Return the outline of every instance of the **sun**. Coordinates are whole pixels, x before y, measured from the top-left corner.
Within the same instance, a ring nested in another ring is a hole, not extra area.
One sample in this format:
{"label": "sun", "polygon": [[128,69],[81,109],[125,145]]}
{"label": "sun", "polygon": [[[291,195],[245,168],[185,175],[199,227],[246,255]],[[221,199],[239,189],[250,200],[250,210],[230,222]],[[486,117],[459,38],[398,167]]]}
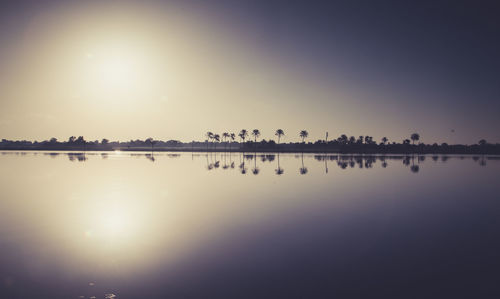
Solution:
{"label": "sun", "polygon": [[109,48],[85,53],[86,65],[88,80],[93,88],[101,92],[110,92],[129,91],[137,87],[139,81],[141,76],[140,55],[124,48]]}
{"label": "sun", "polygon": [[134,84],[137,79],[136,77],[137,73],[137,69],[134,68],[133,61],[131,58],[118,56],[117,55],[104,59],[97,66],[97,75],[102,85],[112,88],[126,88]]}

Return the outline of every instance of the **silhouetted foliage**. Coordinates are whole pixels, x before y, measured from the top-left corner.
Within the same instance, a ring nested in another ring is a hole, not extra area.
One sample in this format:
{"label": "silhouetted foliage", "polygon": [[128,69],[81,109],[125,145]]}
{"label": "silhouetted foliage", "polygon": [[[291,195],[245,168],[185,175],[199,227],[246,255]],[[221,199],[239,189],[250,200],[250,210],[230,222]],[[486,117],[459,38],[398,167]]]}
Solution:
{"label": "silhouetted foliage", "polygon": [[177,140],[169,140],[165,141],[148,138],[144,140],[137,139],[124,142],[116,141],[111,141],[105,138],[100,141],[88,141],[82,136],[77,137],[73,136],[69,137],[66,142],[60,141],[54,137],[44,141],[10,140],[2,139],[0,143],[0,150],[59,150],[82,151],[108,151],[112,150],[131,151],[227,151],[228,145],[231,152],[234,141],[237,136],[242,140],[237,147],[237,151],[282,152],[353,153],[376,154],[416,154],[420,156],[424,154],[458,154],[462,155],[467,154],[478,155],[485,154],[496,155],[500,154],[500,144],[489,143],[482,138],[477,144],[467,145],[456,144],[452,145],[445,143],[423,144],[425,143],[414,144],[422,137],[417,133],[412,134],[411,139],[404,139],[402,143],[393,142],[389,143],[386,137],[381,138],[380,144],[375,143],[372,136],[349,137],[345,134],[329,141],[327,136],[324,140],[306,143],[309,133],[305,130],[299,131],[300,142],[281,143],[281,139],[284,135],[284,130],[278,128],[274,134],[279,145],[273,140],[258,140],[260,133],[259,129],[252,130],[253,142],[245,141],[250,134],[244,129],[237,134],[226,132],[222,133],[223,149],[218,149],[217,144],[221,142],[221,135],[208,131],[205,135],[205,141],[195,141],[184,143]]}

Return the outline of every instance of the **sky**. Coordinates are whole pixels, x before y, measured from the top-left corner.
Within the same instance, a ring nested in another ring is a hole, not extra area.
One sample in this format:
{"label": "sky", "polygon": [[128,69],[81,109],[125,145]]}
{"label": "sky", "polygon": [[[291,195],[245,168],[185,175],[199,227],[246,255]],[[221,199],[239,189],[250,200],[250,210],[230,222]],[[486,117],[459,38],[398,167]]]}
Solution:
{"label": "sky", "polygon": [[166,1],[70,1],[48,0],[2,2],[0,9],[0,138],[38,140],[82,135],[89,140],[107,138],[113,140],[147,139],[204,140],[206,131],[217,133],[259,129],[265,139],[275,138],[274,133],[279,127],[286,132],[284,142],[299,141],[299,130],[308,130],[310,142],[324,137],[327,131],[331,137],[368,135],[379,141],[384,136],[397,143],[418,131],[423,142],[474,143],[483,138],[491,142],[500,142],[500,18],[500,4],[496,1],[258,1],[202,0]]}

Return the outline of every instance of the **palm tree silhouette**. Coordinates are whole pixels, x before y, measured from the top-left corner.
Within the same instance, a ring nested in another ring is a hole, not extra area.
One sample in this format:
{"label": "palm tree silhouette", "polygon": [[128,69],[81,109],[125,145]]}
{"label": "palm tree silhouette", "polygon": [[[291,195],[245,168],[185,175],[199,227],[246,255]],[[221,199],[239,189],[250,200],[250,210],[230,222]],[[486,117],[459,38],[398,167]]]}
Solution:
{"label": "palm tree silhouette", "polygon": [[304,143],[304,141],[308,136],[308,132],[305,130],[301,130],[303,131],[300,131],[299,135],[302,140],[302,143]]}
{"label": "palm tree silhouette", "polygon": [[254,139],[255,143],[258,141],[256,141],[257,139],[261,134],[259,130],[258,129],[254,129],[252,132],[252,136],[254,136]]}
{"label": "palm tree silhouette", "polygon": [[411,139],[413,143],[414,145],[416,140],[417,142],[420,138],[420,135],[418,133],[414,133],[412,134],[411,135]]}
{"label": "palm tree silhouette", "polygon": [[248,131],[246,129],[242,129],[238,135],[241,139],[243,144],[246,138],[247,136],[248,138]]}
{"label": "palm tree silhouette", "polygon": [[234,142],[235,138],[236,135],[234,133],[230,133],[230,136],[229,136],[231,140],[230,147],[230,152],[232,149],[232,142]]}
{"label": "palm tree silhouette", "polygon": [[257,141],[256,141],[257,139],[260,135],[261,134],[259,130],[258,129],[254,129],[251,134],[252,134],[253,137],[254,135],[254,152],[256,149],[257,145]]}
{"label": "palm tree silhouette", "polygon": [[[226,132],[225,131],[222,135],[222,139],[224,143],[225,140],[226,142],[227,140],[230,136],[230,134]],[[224,147],[226,150],[227,143],[226,144],[225,142]]]}
{"label": "palm tree silhouette", "polygon": [[[207,141],[208,141],[211,142],[214,136],[214,133],[213,133],[209,131],[210,132],[207,132],[205,136],[207,137]],[[208,142],[207,143],[207,152],[208,150]]]}
{"label": "palm tree silhouette", "polygon": [[213,136],[215,149],[216,151],[216,146],[219,141],[220,143],[220,135],[218,134],[216,134]]}
{"label": "palm tree silhouette", "polygon": [[277,129],[275,133],[276,136],[278,136],[278,147],[279,149],[280,139],[281,137],[285,135],[284,131],[281,129]]}

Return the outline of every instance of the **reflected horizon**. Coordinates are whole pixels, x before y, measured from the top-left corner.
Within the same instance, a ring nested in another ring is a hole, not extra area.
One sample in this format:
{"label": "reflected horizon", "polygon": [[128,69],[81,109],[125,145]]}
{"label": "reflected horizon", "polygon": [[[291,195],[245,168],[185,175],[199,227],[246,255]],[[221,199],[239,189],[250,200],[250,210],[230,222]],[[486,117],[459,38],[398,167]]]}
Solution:
{"label": "reflected horizon", "polygon": [[208,170],[222,169],[223,170],[233,170],[237,169],[243,174],[247,173],[249,164],[251,167],[251,173],[258,175],[260,171],[258,165],[265,163],[275,163],[277,168],[274,169],[276,175],[283,175],[285,171],[280,165],[280,157],[293,158],[300,161],[299,168],[299,173],[303,175],[308,173],[307,165],[304,164],[304,159],[315,162],[324,162],[325,173],[328,173],[329,167],[337,167],[343,169],[352,168],[369,169],[375,166],[386,168],[395,163],[401,163],[409,168],[412,172],[417,173],[426,161],[439,162],[445,163],[450,159],[467,160],[471,160],[475,162],[480,166],[487,166],[487,161],[500,160],[500,156],[494,155],[453,155],[443,154],[439,155],[431,154],[343,154],[336,154],[326,153],[322,154],[312,153],[258,153],[238,152],[234,153],[228,152],[128,152],[121,151],[101,152],[56,152],[34,151],[0,151],[0,155],[40,155],[49,156],[53,158],[60,156],[66,156],[69,161],[85,162],[89,159],[100,156],[104,160],[110,158],[115,158],[128,156],[137,158],[144,157],[151,162],[155,162],[159,157],[178,158],[182,155],[190,155],[193,159],[206,158],[206,163],[205,168]]}

